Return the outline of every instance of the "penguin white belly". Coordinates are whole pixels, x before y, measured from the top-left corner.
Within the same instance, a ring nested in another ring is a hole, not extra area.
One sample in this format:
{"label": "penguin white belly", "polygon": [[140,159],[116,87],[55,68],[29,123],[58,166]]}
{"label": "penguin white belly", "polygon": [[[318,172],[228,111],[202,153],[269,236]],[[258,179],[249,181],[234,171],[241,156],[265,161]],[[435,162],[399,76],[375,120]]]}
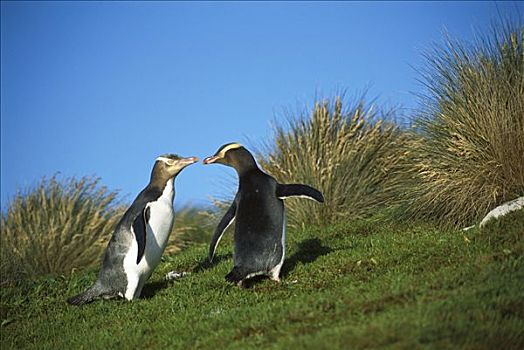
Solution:
{"label": "penguin white belly", "polygon": [[174,216],[172,204],[169,204],[156,202],[149,205],[151,215],[148,223],[146,226],[146,245],[143,258],[137,266],[137,269],[141,277],[145,276],[146,280],[159,263],[168,241],[169,236],[172,228]]}
{"label": "penguin white belly", "polygon": [[143,256],[139,264],[136,264],[138,249],[138,244],[135,238],[133,241],[130,248],[124,259],[124,270],[126,274],[128,282],[125,294],[126,299],[131,300],[139,297],[143,286],[154,270],[159,263],[168,241],[169,236],[172,228],[174,216],[174,212],[172,204],[172,196],[164,196],[165,192],[157,201],[148,204],[150,212],[149,222],[146,225],[146,244]]}

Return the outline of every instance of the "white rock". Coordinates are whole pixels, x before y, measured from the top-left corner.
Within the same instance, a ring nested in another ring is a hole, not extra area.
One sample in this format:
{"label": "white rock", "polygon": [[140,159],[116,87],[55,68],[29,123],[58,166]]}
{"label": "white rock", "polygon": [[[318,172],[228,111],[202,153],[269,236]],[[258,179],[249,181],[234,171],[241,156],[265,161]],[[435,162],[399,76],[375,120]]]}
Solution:
{"label": "white rock", "polygon": [[524,196],[511,201],[505,203],[497,207],[489,212],[483,219],[480,224],[480,227],[483,227],[486,223],[492,219],[495,219],[504,216],[513,211],[519,210],[524,207]]}
{"label": "white rock", "polygon": [[190,272],[184,272],[170,271],[165,275],[165,279],[169,281],[175,280],[190,274]]}

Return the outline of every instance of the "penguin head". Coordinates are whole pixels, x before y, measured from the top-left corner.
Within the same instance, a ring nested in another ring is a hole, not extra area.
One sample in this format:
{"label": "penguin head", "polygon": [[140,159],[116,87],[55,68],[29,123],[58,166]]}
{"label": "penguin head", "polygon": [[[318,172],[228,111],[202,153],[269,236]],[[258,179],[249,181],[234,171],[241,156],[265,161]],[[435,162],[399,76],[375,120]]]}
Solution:
{"label": "penguin head", "polygon": [[252,167],[256,167],[256,163],[251,153],[239,143],[233,142],[221,146],[213,156],[208,157],[203,160],[203,163],[207,165],[207,164],[218,163],[225,165],[230,166],[236,169],[239,173]]}
{"label": "penguin head", "polygon": [[165,178],[166,180],[174,177],[183,169],[187,166],[196,163],[199,159],[195,157],[191,157],[183,158],[178,155],[174,154],[165,154],[160,156],[156,159],[154,167],[152,176],[154,177]]}

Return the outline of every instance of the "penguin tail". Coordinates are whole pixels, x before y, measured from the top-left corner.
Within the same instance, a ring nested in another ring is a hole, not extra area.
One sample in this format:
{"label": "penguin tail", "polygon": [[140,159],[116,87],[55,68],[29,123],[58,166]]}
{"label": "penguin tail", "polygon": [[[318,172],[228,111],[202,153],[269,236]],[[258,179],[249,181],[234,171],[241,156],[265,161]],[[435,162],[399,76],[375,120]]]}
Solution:
{"label": "penguin tail", "polygon": [[237,284],[238,283],[245,279],[248,274],[248,272],[244,269],[240,267],[235,266],[231,271],[231,272],[226,275],[225,278],[226,281]]}
{"label": "penguin tail", "polygon": [[95,283],[94,285],[89,288],[84,292],[77,295],[71,297],[67,299],[67,302],[71,305],[79,306],[85,304],[89,303],[102,296],[103,294],[102,290],[98,284],[99,283]]}

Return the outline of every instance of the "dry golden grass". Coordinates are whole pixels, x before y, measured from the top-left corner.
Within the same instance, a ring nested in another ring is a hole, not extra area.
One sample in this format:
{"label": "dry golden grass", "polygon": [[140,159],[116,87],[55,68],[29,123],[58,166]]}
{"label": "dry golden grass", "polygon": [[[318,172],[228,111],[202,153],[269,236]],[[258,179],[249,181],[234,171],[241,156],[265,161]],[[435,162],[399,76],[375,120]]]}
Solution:
{"label": "dry golden grass", "polygon": [[423,77],[429,93],[422,103],[425,107],[418,119],[418,127],[423,140],[420,144],[418,156],[414,163],[414,171],[418,176],[419,185],[407,190],[409,203],[408,212],[411,216],[435,219],[443,223],[458,226],[474,223],[498,204],[524,195],[524,49],[523,44],[524,28],[512,29],[499,27],[487,38],[471,47],[450,39],[444,47],[438,47],[427,56],[428,68]]}
{"label": "dry golden grass", "polygon": [[10,203],[7,212],[2,214],[1,223],[1,252],[2,282],[11,281],[28,276],[47,274],[69,274],[73,269],[91,267],[99,263],[104,248],[123,212],[123,208],[115,204],[116,193],[98,185],[99,180],[87,177],[79,179],[73,178],[61,181],[54,177],[41,181],[36,187],[24,193],[18,193]]}
{"label": "dry golden grass", "polygon": [[174,225],[164,254],[173,254],[194,244],[201,243],[208,243],[214,228],[212,223],[216,221],[215,217],[216,215],[211,211],[189,205],[186,205],[180,208],[176,208]]}
{"label": "dry golden grass", "polygon": [[313,224],[323,225],[370,215],[381,208],[398,203],[398,192],[404,186],[405,176],[398,169],[408,156],[410,151],[405,145],[408,136],[392,123],[381,120],[371,107],[367,108],[363,102],[345,109],[341,98],[316,103],[309,117],[300,116],[288,119],[288,124],[275,126],[273,142],[265,144],[262,151],[257,153],[258,160],[263,169],[283,183],[305,183],[317,188],[323,192],[326,202],[322,205],[302,199],[286,199],[289,223],[294,226]]}
{"label": "dry golden grass", "polygon": [[[7,212],[1,216],[1,249],[0,270],[2,274],[1,284],[16,282],[18,280],[46,274],[59,275],[67,275],[76,269],[94,268],[99,266],[108,241],[127,206],[115,201],[117,193],[98,186],[99,180],[86,177],[79,179],[72,178],[60,181],[55,177],[41,181],[35,188],[19,193],[9,204]],[[176,210],[175,221],[165,254],[171,254],[196,242],[207,242],[212,232],[212,213],[195,207],[186,206]]]}

